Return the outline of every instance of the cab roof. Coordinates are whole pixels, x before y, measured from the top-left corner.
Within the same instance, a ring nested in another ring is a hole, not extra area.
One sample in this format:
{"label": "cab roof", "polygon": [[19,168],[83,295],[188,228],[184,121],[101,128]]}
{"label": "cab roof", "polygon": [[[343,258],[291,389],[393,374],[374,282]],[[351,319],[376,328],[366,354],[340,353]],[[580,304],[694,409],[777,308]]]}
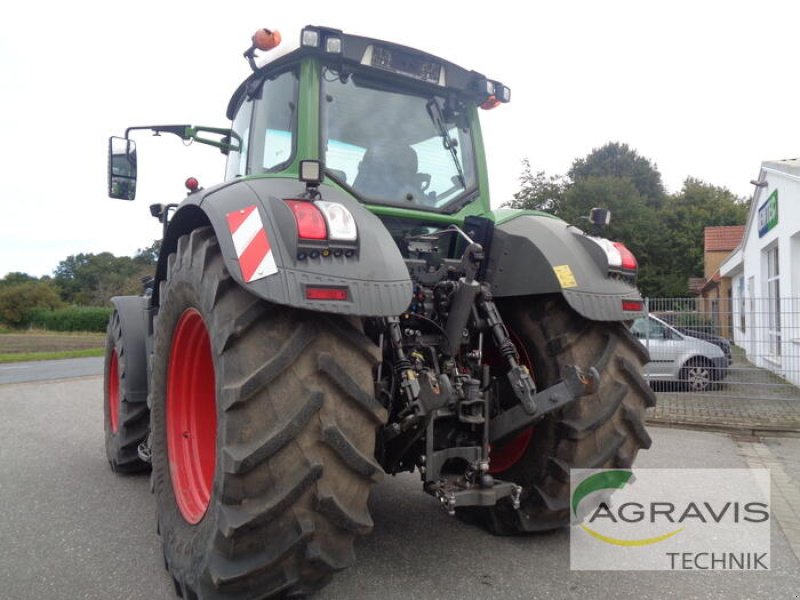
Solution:
{"label": "cab roof", "polygon": [[231,121],[247,93],[255,93],[265,77],[307,57],[316,57],[327,63],[368,74],[377,79],[404,80],[413,87],[426,89],[430,93],[456,93],[470,97],[477,105],[494,98],[501,102],[508,102],[510,98],[510,88],[475,71],[469,71],[453,63],[436,56],[408,47],[372,38],[346,34],[337,29],[317,26],[306,26],[301,33],[299,47],[275,57],[257,69],[237,88],[228,105],[227,116]]}

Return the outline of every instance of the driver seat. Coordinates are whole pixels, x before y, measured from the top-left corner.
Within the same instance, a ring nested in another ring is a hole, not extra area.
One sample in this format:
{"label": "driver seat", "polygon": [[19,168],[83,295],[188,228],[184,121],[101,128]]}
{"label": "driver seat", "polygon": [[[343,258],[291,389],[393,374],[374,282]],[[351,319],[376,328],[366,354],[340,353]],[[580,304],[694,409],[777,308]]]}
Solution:
{"label": "driver seat", "polygon": [[410,146],[400,143],[380,144],[368,148],[359,165],[359,169],[352,186],[355,191],[366,196],[396,201],[405,200],[412,200],[421,201],[423,197],[423,189],[421,185],[421,177],[418,173],[418,158],[416,152]]}

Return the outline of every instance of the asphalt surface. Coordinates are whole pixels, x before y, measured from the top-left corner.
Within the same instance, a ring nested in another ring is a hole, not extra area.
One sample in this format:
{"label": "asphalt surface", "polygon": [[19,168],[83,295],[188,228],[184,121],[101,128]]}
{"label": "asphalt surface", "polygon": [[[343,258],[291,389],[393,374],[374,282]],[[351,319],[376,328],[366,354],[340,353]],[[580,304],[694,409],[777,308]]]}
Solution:
{"label": "asphalt surface", "polygon": [[0,364],[0,384],[17,383],[35,381],[40,381],[91,376],[102,374],[104,362],[103,357],[82,358]]}
{"label": "asphalt surface", "polygon": [[[175,598],[170,579],[164,571],[148,476],[121,477],[110,472],[103,451],[102,387],[99,376],[0,386],[0,600],[58,599],[108,599],[155,600]],[[522,538],[498,538],[449,517],[437,507],[435,500],[423,494],[415,474],[387,479],[375,489],[371,503],[375,531],[356,546],[357,565],[335,576],[332,584],[316,595],[316,599],[472,599],[587,598],[612,596],[618,598],[797,598],[800,591],[800,531],[773,520],[771,572],[570,572],[568,531]],[[743,467],[750,464],[740,450],[754,445],[722,434],[652,427],[653,449],[640,454],[639,467]],[[800,472],[800,445],[793,439],[770,438],[764,443],[790,480],[789,488],[797,489]],[[790,498],[790,507],[800,515],[800,500]]]}
{"label": "asphalt surface", "polygon": [[[755,399],[737,394],[726,387],[708,393],[696,393],[664,390],[657,391],[657,405],[647,411],[648,423],[662,426],[757,435],[800,433],[800,390],[789,385],[779,391],[780,397],[763,397]],[[103,371],[103,357],[84,358],[20,363],[0,364],[0,384],[40,381],[101,375]],[[786,390],[791,389],[794,395],[790,397]],[[752,385],[748,392],[754,392]]]}

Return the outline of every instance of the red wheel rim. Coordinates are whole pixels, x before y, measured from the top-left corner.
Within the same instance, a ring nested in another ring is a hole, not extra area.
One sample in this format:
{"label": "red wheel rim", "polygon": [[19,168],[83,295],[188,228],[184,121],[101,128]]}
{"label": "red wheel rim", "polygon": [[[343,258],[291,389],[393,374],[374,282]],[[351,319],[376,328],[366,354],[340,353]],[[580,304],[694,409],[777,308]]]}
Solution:
{"label": "red wheel rim", "polygon": [[[534,433],[534,425],[522,430],[507,442],[490,448],[490,458],[489,473],[494,474],[503,472],[510,468],[522,458],[529,445]],[[509,330],[509,334],[519,353],[521,363],[528,368],[533,376],[533,370],[532,363],[525,347],[521,342],[519,338],[513,331]],[[491,364],[507,364],[499,355],[485,362]]]}
{"label": "red wheel rim", "polygon": [[119,426],[119,405],[120,401],[119,392],[119,375],[118,358],[115,350],[111,352],[109,372],[107,383],[107,399],[108,405],[109,423],[112,433],[117,433]]}
{"label": "red wheel rim", "polygon": [[197,524],[203,517],[209,505],[215,472],[217,426],[215,376],[209,335],[202,317],[196,309],[187,309],[181,316],[174,332],[169,360],[166,405],[166,428],[168,456],[173,490],[180,513],[189,524]]}
{"label": "red wheel rim", "polygon": [[505,471],[513,466],[516,462],[522,458],[533,436],[534,427],[530,426],[505,443],[491,448],[490,453],[490,464],[489,473],[495,474]]}

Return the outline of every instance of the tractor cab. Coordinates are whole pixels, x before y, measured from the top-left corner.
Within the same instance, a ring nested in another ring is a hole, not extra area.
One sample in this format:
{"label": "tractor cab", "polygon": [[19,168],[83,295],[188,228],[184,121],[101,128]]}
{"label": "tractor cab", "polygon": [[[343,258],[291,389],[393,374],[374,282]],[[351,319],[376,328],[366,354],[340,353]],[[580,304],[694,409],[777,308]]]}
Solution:
{"label": "tractor cab", "polygon": [[301,33],[299,47],[257,67],[253,48],[248,52],[254,73],[240,86],[232,98],[227,111],[236,135],[243,140],[242,151],[230,154],[226,179],[296,172],[299,159],[315,159],[324,164],[324,175],[332,182],[378,212],[420,211],[451,215],[475,200],[488,212],[489,200],[477,112],[477,106],[490,107],[510,100],[510,89],[495,81],[423,52],[378,40],[345,34],[339,30],[307,26]]}

